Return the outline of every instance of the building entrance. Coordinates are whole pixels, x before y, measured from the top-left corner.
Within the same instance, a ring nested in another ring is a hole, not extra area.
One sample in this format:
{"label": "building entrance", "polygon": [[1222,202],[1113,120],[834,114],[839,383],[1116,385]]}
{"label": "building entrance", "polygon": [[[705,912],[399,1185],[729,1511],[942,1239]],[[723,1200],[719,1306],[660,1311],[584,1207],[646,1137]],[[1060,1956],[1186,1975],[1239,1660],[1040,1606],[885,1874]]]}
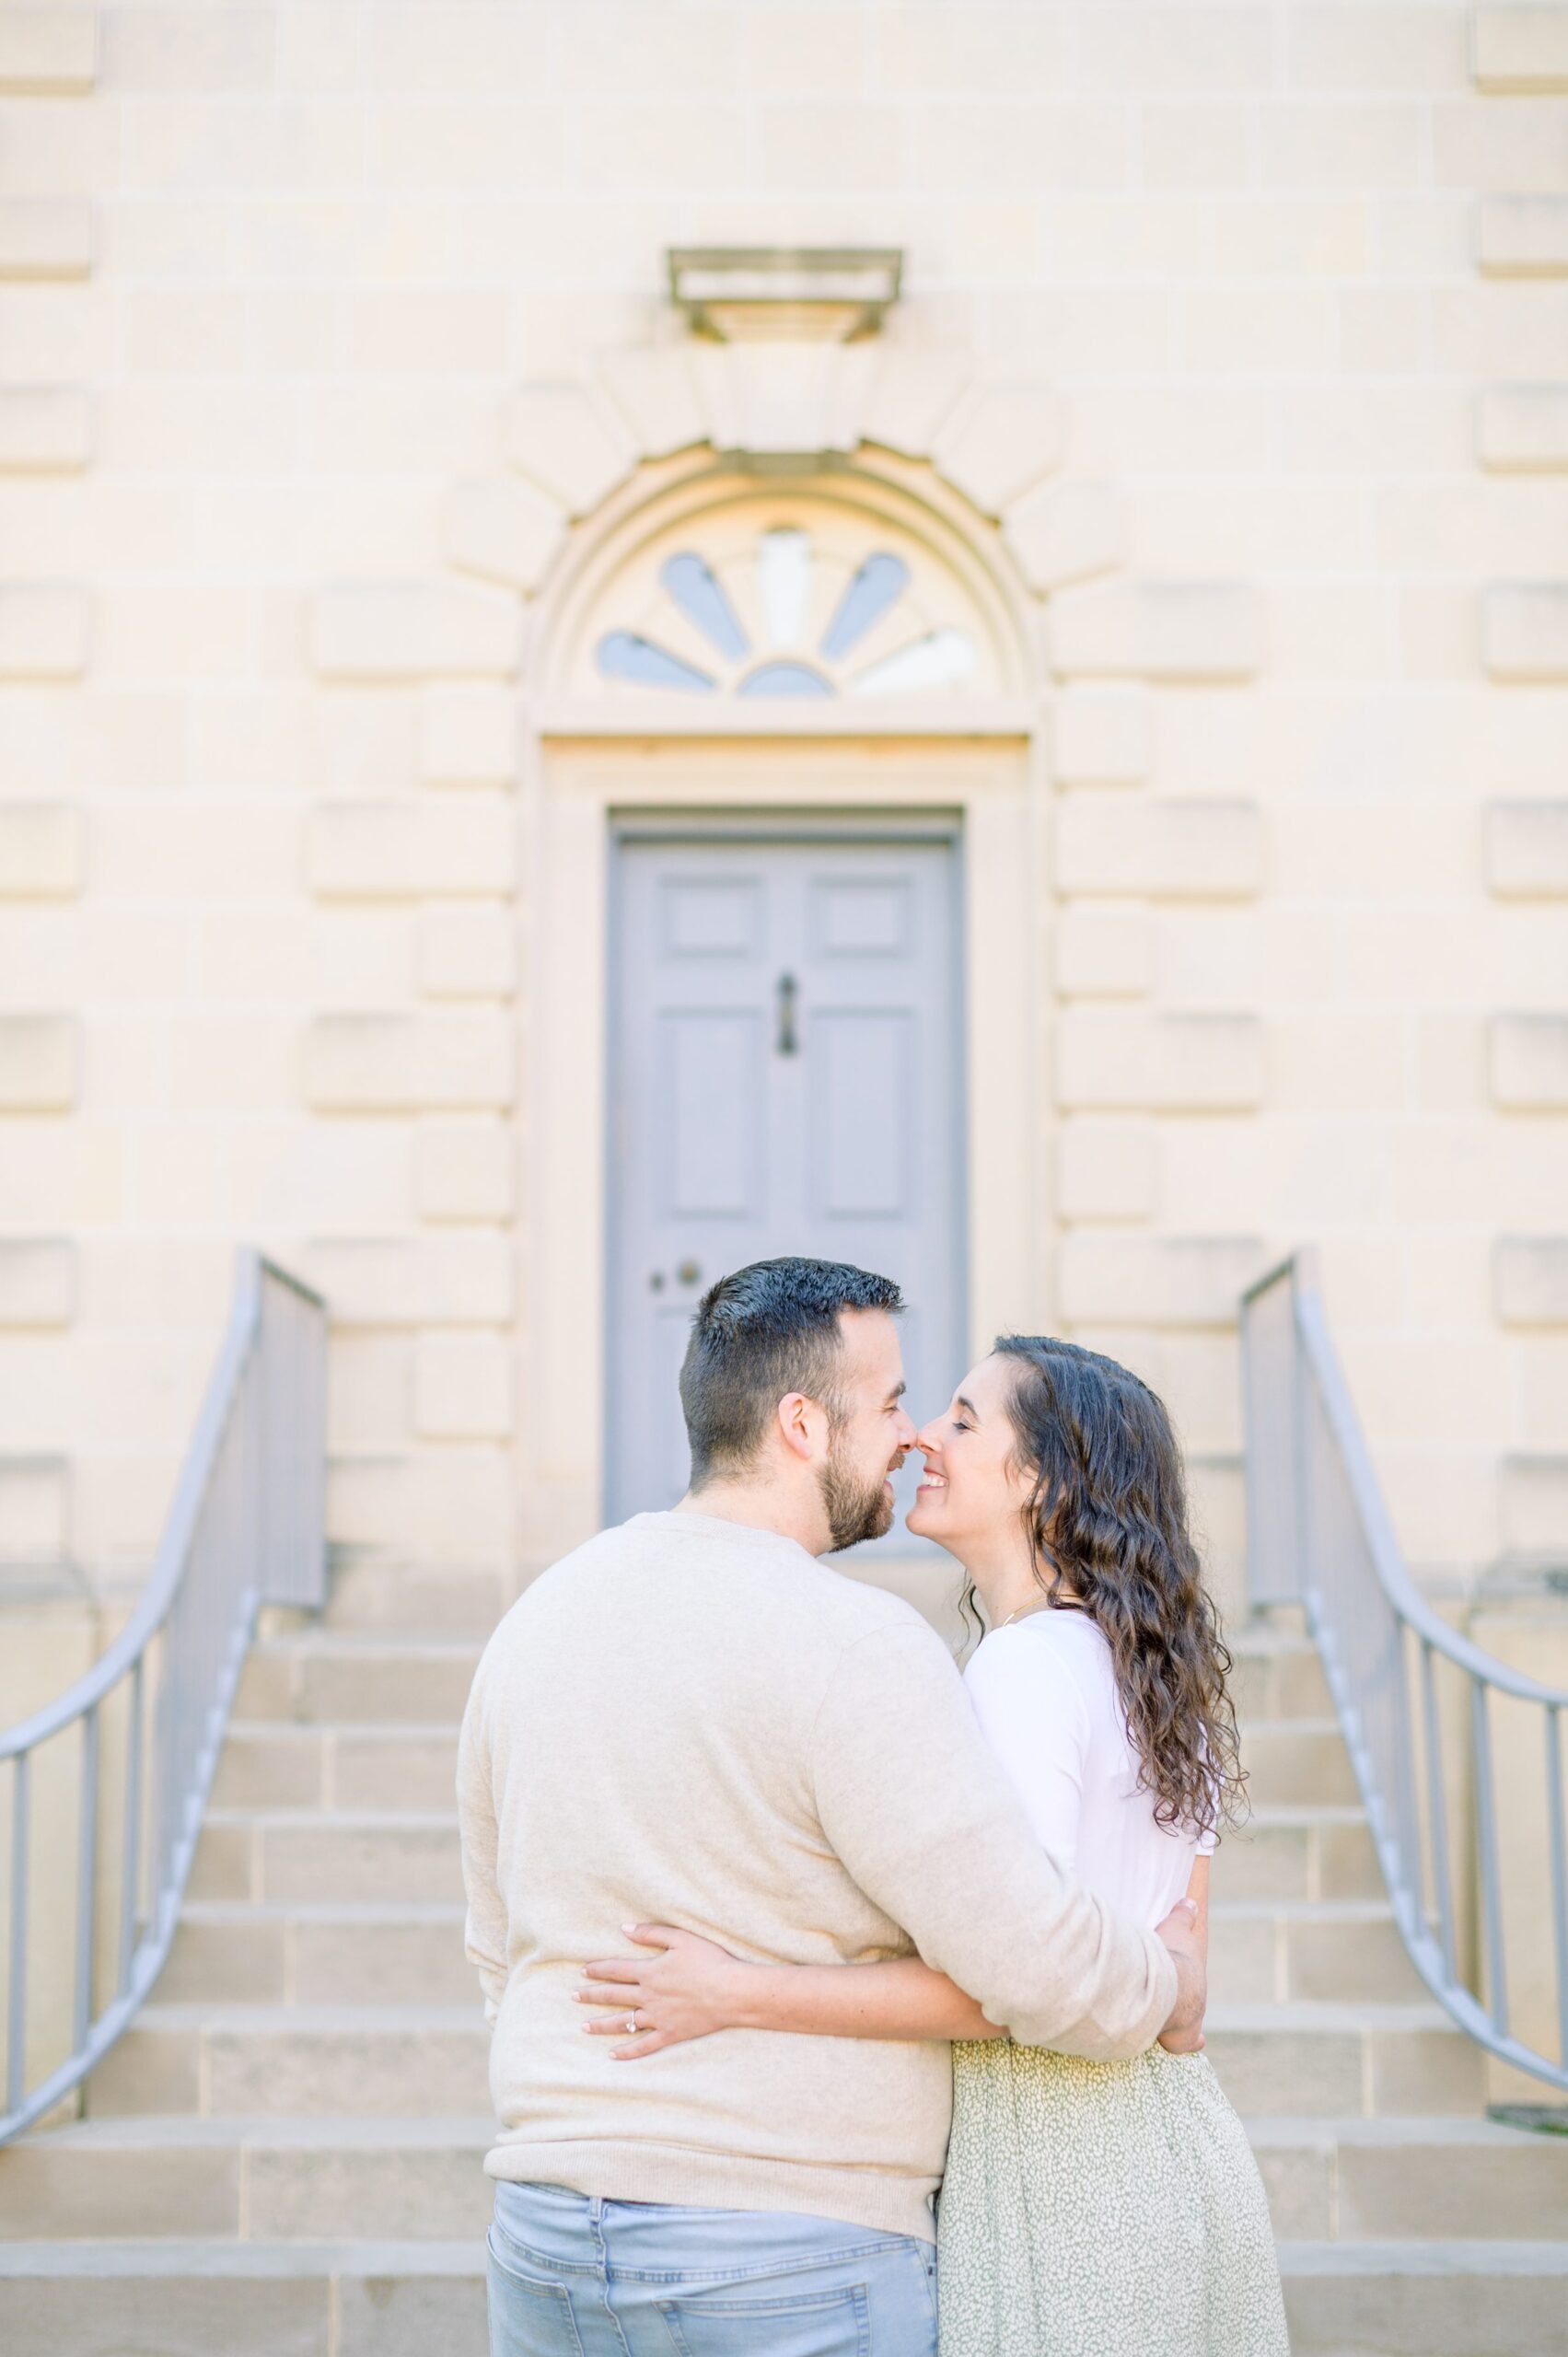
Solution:
{"label": "building entrance", "polygon": [[[688,1461],[676,1382],[692,1311],[705,1288],[725,1271],[761,1257],[796,1252],[852,1261],[896,1277],[910,1300],[903,1338],[912,1408],[919,1419],[945,1402],[964,1357],[962,997],[958,936],[957,847],[950,838],[714,835],[710,822],[690,839],[622,839],[612,880],[607,1484],[610,1519],[673,1504],[686,1486]],[[900,1480],[900,1518],[884,1547],[912,1551],[900,1522],[918,1477],[912,1462]]]}

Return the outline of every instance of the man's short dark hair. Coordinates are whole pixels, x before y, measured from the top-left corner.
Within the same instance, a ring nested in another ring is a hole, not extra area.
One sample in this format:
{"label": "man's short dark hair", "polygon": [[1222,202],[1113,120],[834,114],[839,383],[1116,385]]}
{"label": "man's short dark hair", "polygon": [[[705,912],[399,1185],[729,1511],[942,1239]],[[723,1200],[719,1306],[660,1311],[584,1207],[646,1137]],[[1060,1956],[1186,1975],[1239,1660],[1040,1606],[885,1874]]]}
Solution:
{"label": "man's short dark hair", "polygon": [[842,1340],[838,1320],[842,1310],[880,1310],[895,1316],[904,1307],[900,1288],[892,1281],[847,1264],[790,1256],[754,1263],[719,1280],[705,1295],[696,1314],[679,1383],[691,1455],[691,1483],[694,1488],[718,1474],[744,1472],[753,1465],[779,1400],[796,1391],[816,1399],[838,1421],[835,1387]]}

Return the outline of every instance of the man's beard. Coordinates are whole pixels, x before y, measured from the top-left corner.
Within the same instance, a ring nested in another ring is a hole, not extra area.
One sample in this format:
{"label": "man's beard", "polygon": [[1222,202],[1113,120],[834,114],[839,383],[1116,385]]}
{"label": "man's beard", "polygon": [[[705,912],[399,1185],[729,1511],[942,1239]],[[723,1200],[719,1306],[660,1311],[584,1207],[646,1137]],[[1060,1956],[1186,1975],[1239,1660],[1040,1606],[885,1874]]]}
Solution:
{"label": "man's beard", "polygon": [[870,1480],[854,1475],[841,1462],[834,1447],[819,1473],[820,1492],[830,1528],[830,1552],[837,1552],[884,1535],[891,1526],[895,1506],[886,1489],[887,1472],[878,1473]]}

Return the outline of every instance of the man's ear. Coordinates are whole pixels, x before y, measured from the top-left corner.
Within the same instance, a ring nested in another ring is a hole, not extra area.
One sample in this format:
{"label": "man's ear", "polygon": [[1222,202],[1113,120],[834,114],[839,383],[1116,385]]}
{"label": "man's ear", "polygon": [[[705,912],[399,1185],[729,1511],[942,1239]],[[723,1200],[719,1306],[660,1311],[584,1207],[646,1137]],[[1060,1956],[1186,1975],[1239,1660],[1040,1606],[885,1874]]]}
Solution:
{"label": "man's ear", "polygon": [[797,1391],[781,1398],[776,1411],[778,1427],[785,1446],[795,1456],[808,1461],[818,1455],[825,1419],[820,1404]]}

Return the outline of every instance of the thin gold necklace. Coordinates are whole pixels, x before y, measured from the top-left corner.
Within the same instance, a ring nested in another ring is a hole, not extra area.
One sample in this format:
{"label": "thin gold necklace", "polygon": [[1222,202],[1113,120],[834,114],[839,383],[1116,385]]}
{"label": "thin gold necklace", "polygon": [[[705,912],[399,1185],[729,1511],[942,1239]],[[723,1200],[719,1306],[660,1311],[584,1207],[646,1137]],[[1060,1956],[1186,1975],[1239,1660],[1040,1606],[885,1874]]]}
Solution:
{"label": "thin gold necklace", "polygon": [[996,1625],[997,1631],[1006,1627],[1021,1616],[1047,1609],[1083,1609],[1080,1604],[1064,1600],[1054,1601],[1048,1597],[1027,1602],[1016,1608]]}

